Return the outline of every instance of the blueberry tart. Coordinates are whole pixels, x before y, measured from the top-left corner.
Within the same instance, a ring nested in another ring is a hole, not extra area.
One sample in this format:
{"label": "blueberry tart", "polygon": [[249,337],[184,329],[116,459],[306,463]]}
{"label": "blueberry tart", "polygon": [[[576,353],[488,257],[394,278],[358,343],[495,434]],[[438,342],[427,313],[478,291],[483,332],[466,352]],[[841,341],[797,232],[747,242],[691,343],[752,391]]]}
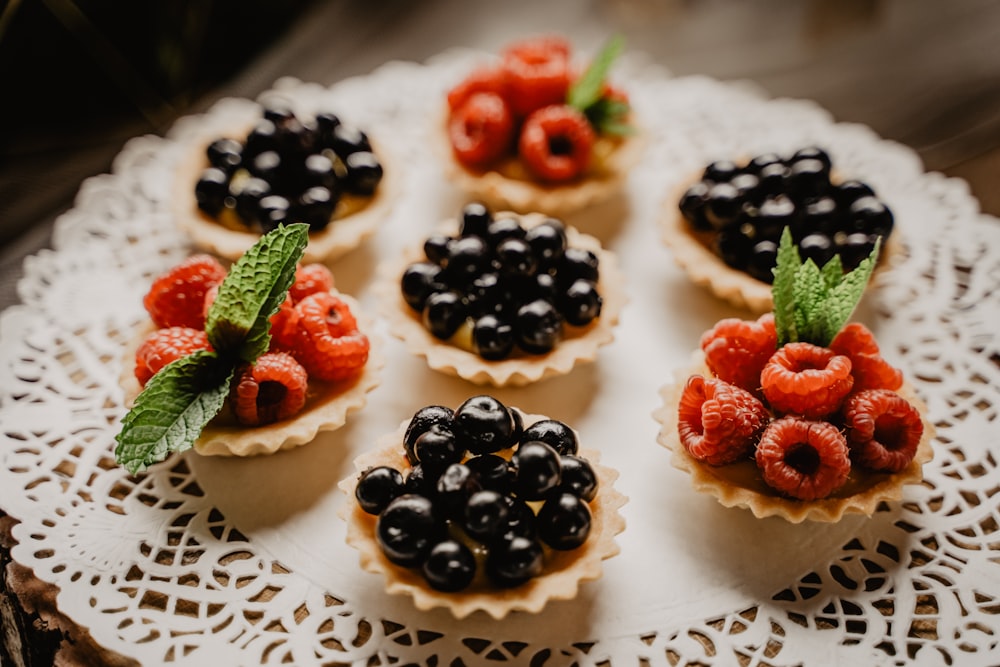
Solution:
{"label": "blueberry tart", "polygon": [[626,525],[618,510],[627,499],[612,487],[618,473],[598,463],[597,453],[579,448],[577,434],[562,422],[520,412],[487,395],[471,397],[456,409],[435,405],[424,407],[355,461],[356,474],[339,483],[348,498],[340,513],[347,522],[347,542],[359,550],[362,568],[384,576],[388,593],[411,595],[418,610],[446,607],[459,619],[480,610],[499,620],[512,611],[539,612],[550,599],[573,599],[582,581],[600,578],[603,560],[619,553],[615,537]]}

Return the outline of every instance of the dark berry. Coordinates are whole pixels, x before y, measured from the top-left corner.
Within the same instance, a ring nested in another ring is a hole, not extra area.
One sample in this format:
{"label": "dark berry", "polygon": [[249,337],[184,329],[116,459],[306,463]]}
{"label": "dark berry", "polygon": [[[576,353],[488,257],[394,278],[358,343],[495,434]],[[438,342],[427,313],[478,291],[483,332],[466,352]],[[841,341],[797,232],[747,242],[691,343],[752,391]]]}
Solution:
{"label": "dark berry", "polygon": [[874,192],[870,186],[863,182],[858,180],[849,180],[841,183],[834,187],[832,193],[840,205],[848,209],[852,203],[860,198],[874,196]]}
{"label": "dark berry", "polygon": [[243,151],[243,160],[245,163],[260,153],[271,150],[276,150],[278,146],[277,138],[278,130],[275,124],[271,120],[263,119],[257,123],[247,136]]}
{"label": "dark berry", "polygon": [[783,158],[775,153],[766,153],[758,155],[751,159],[746,168],[746,171],[759,177],[762,170],[769,165],[778,164],[784,166]]}
{"label": "dark berry", "polygon": [[563,319],[551,302],[539,298],[524,305],[518,309],[514,325],[515,338],[519,347],[530,354],[544,354],[552,350],[562,337],[563,331]]}
{"label": "dark berry", "polygon": [[487,228],[493,219],[490,210],[483,204],[478,202],[474,202],[466,205],[463,209],[461,223],[460,235],[464,237],[473,235],[485,238],[487,232]]}
{"label": "dark berry", "polygon": [[413,450],[418,437],[427,431],[433,426],[438,424],[450,427],[453,411],[445,406],[431,405],[420,408],[411,418],[404,433],[404,447],[407,459],[411,465],[416,465],[419,461]]}
{"label": "dark berry", "polygon": [[476,560],[470,549],[460,542],[452,539],[448,539],[438,543],[430,550],[422,566],[422,572],[425,579],[431,587],[437,590],[448,592],[463,590],[472,582],[476,571]]}
{"label": "dark berry", "polygon": [[562,455],[575,455],[578,451],[578,440],[574,431],[561,421],[550,419],[538,421],[524,429],[522,437],[523,442],[538,441],[546,443]]}
{"label": "dark berry", "polygon": [[526,231],[525,238],[539,262],[539,266],[551,266],[561,258],[567,246],[567,238],[564,224],[558,220],[550,218]]}
{"label": "dark berry", "polygon": [[489,360],[499,360],[508,357],[513,350],[515,343],[512,325],[493,314],[486,314],[476,319],[472,333],[473,350],[483,358]]}
{"label": "dark berry", "polygon": [[338,184],[338,179],[333,162],[327,156],[320,154],[311,154],[306,157],[303,163],[303,184],[306,186],[320,186],[332,190],[336,189]]}
{"label": "dark berry", "polygon": [[278,126],[283,126],[295,118],[295,114],[289,107],[281,105],[274,105],[262,109],[262,117]]}
{"label": "dark berry", "polygon": [[763,201],[752,220],[755,227],[758,239],[770,239],[777,240],[785,227],[793,225],[797,216],[797,210],[795,204],[789,197],[782,195],[769,197]]}
{"label": "dark berry", "polygon": [[240,218],[249,225],[258,223],[260,214],[259,204],[261,199],[272,193],[271,186],[264,180],[257,178],[248,178],[243,182],[242,187],[235,196],[235,209]]}
{"label": "dark berry", "polygon": [[291,205],[289,201],[283,196],[273,194],[260,199],[258,206],[258,219],[261,230],[265,233],[273,230],[280,224],[289,222]]}
{"label": "dark berry", "polygon": [[747,272],[756,279],[769,284],[773,282],[773,275],[772,270],[776,264],[777,251],[778,247],[774,241],[768,240],[764,240],[755,244],[751,252],[747,268]]}
{"label": "dark berry", "polygon": [[362,473],[355,489],[355,496],[361,508],[369,514],[378,515],[386,508],[391,501],[405,492],[404,478],[398,470],[388,466],[379,466],[367,470]]}
{"label": "dark berry", "polygon": [[593,282],[581,279],[575,281],[567,287],[564,293],[560,296],[558,304],[559,311],[568,323],[575,326],[585,326],[591,322],[600,315],[602,304],[602,298]]}
{"label": "dark berry", "polygon": [[567,285],[578,279],[583,279],[598,282],[599,274],[599,259],[593,252],[580,248],[569,247],[565,251],[561,261],[557,263],[556,274],[557,278],[561,284]]}
{"label": "dark berry", "polygon": [[344,181],[346,189],[351,193],[365,196],[372,195],[383,178],[383,167],[375,155],[369,150],[352,152],[344,161],[346,168],[346,175]]}
{"label": "dark berry", "polygon": [[555,488],[556,492],[572,494],[588,502],[592,501],[596,496],[598,485],[596,473],[588,461],[578,456],[564,455],[560,457],[561,469],[561,483]]}
{"label": "dark berry", "polygon": [[812,146],[799,149],[793,155],[790,161],[792,163],[804,160],[817,160],[822,164],[827,173],[831,170],[832,161],[828,153],[819,147]]}
{"label": "dark berry", "polygon": [[714,184],[709,190],[706,208],[706,216],[712,228],[718,230],[726,228],[736,220],[741,212],[744,199],[738,189],[728,182]]}
{"label": "dark berry", "polygon": [[466,313],[461,296],[456,292],[450,291],[434,292],[429,295],[425,302],[422,318],[424,325],[434,336],[443,340],[450,338],[465,321]]}
{"label": "dark berry", "polygon": [[378,542],[388,559],[395,564],[408,567],[418,565],[422,562],[442,531],[443,524],[434,516],[432,503],[428,498],[413,494],[405,494],[392,500],[383,512],[379,515],[376,526],[376,533]]}
{"label": "dark berry", "polygon": [[531,275],[535,272],[537,265],[537,260],[530,246],[524,239],[515,237],[506,237],[495,246],[495,255],[500,272],[506,276],[526,276]]}
{"label": "dark berry", "polygon": [[494,397],[486,395],[470,397],[456,409],[452,422],[452,428],[464,448],[476,455],[496,452],[511,446],[520,435],[513,412]]}
{"label": "dark berry", "polygon": [[590,532],[592,521],[591,513],[586,503],[578,497],[569,493],[564,493],[545,501],[536,518],[536,525],[540,539],[551,548],[558,550],[570,550],[578,547],[585,542]]}
{"label": "dark berry", "polygon": [[333,145],[333,132],[336,127],[340,125],[340,120],[338,116],[329,112],[320,112],[315,115],[315,124],[317,136],[317,146],[321,148],[327,148],[332,149]]}
{"label": "dark berry", "polygon": [[453,463],[459,462],[464,455],[464,451],[455,435],[447,425],[441,424],[435,424],[416,438],[413,449],[416,458],[424,469],[425,475],[437,475]]}
{"label": "dark berry", "polygon": [[435,264],[442,266],[446,262],[450,252],[449,248],[452,238],[443,234],[433,234],[424,241],[423,248],[426,258]]}
{"label": "dark berry", "polygon": [[702,178],[704,180],[716,182],[726,182],[740,172],[740,168],[733,162],[728,160],[721,160],[710,163],[705,169]]}
{"label": "dark berry", "polygon": [[477,478],[482,488],[492,490],[505,494],[509,492],[513,482],[513,470],[509,461],[503,457],[493,454],[484,454],[469,458],[465,464]]}
{"label": "dark berry", "polygon": [[329,188],[322,186],[316,186],[306,189],[299,197],[296,204],[296,209],[299,219],[309,225],[311,231],[318,231],[326,228],[329,224],[336,208],[338,199]]}
{"label": "dark berry", "polygon": [[559,295],[559,286],[554,277],[548,273],[537,273],[532,280],[527,283],[523,288],[523,297],[520,301],[525,302],[537,299],[543,299],[549,301],[555,301]]}
{"label": "dark berry", "polygon": [[850,223],[845,231],[849,233],[857,231],[884,236],[888,236],[892,231],[894,222],[892,213],[881,200],[873,196],[858,198],[851,205],[849,211]]}
{"label": "dark berry", "polygon": [[738,191],[740,200],[745,204],[750,203],[758,206],[764,195],[760,190],[760,180],[758,176],[752,173],[742,173],[735,176],[729,183]]}
{"label": "dark berry", "polygon": [[434,501],[436,510],[438,514],[447,518],[458,517],[464,510],[466,504],[471,495],[482,488],[479,481],[470,468],[461,463],[452,463],[441,473],[436,483]]}
{"label": "dark berry", "polygon": [[276,189],[281,189],[284,184],[282,177],[282,159],[279,153],[273,150],[268,150],[257,154],[247,166],[251,174],[266,181]]}
{"label": "dark berry", "polygon": [[365,133],[356,127],[345,125],[341,123],[332,130],[332,149],[337,156],[344,160],[352,153],[364,151],[371,151],[371,146]]}
{"label": "dark berry", "polygon": [[435,492],[433,481],[428,478],[422,465],[416,463],[407,474],[404,485],[405,493],[410,494],[416,494],[427,497],[431,496]]}
{"label": "dark berry", "polygon": [[499,275],[494,272],[486,272],[476,277],[466,288],[465,299],[470,311],[474,315],[497,314],[504,310],[509,295],[501,283]]}
{"label": "dark berry", "polygon": [[799,244],[799,253],[803,262],[810,258],[819,268],[823,266],[836,254],[836,249],[829,235],[820,233],[814,233],[803,237]]}
{"label": "dark berry", "polygon": [[541,574],[544,566],[542,546],[535,540],[523,537],[515,537],[511,540],[493,545],[487,558],[486,567],[486,572],[493,584],[499,587],[509,588],[518,586]]}
{"label": "dark berry", "polygon": [[828,190],[830,185],[829,178],[829,166],[818,159],[803,159],[793,161],[789,168],[788,182],[790,193],[801,200],[810,197],[818,196]]}
{"label": "dark berry", "polygon": [[787,180],[789,176],[789,171],[787,166],[780,162],[774,162],[761,167],[758,173],[760,192],[770,195],[778,195],[784,193],[787,189]]}
{"label": "dark berry", "polygon": [[221,170],[230,175],[235,169],[241,165],[243,148],[242,144],[234,139],[226,138],[222,138],[214,141],[207,147],[206,151],[209,162],[212,166]]}
{"label": "dark berry", "polygon": [[422,312],[429,295],[446,289],[441,277],[442,270],[440,266],[427,262],[419,262],[410,265],[405,269],[401,279],[401,290],[403,298],[410,307],[417,311]]}
{"label": "dark berry", "polygon": [[490,257],[489,247],[480,236],[465,236],[453,241],[449,246],[449,254],[446,265],[447,275],[452,285],[463,285],[472,280],[489,267]]}
{"label": "dark berry", "polygon": [[799,240],[810,233],[819,233],[832,234],[836,231],[838,218],[838,209],[836,200],[828,196],[822,196],[808,201],[802,213],[802,217],[793,224],[792,229],[794,239]]}
{"label": "dark berry", "polygon": [[472,494],[466,503],[462,520],[462,527],[468,535],[482,542],[492,542],[507,525],[510,511],[503,495],[495,491],[489,490],[481,490]]}
{"label": "dark berry", "polygon": [[506,526],[502,527],[496,539],[501,542],[508,542],[515,537],[522,537],[534,540],[537,534],[536,527],[536,517],[530,506],[524,501],[505,494],[504,499],[508,506],[508,517]]}
{"label": "dark berry", "polygon": [[203,171],[195,187],[195,195],[198,207],[208,215],[215,216],[224,208],[226,199],[229,194],[229,177],[225,171],[214,166]]}
{"label": "dark berry", "polygon": [[694,228],[703,231],[710,231],[712,227],[707,216],[707,206],[710,188],[706,182],[698,181],[689,187],[682,196],[679,202],[679,208],[684,218],[690,222]]}
{"label": "dark berry", "polygon": [[512,464],[515,470],[515,480],[514,487],[518,497],[524,500],[540,500],[561,482],[561,463],[559,453],[552,447],[541,441],[522,441],[512,459]]}
{"label": "dark berry", "polygon": [[860,232],[856,232],[844,236],[842,241],[837,246],[837,251],[840,256],[843,267],[845,271],[850,271],[857,267],[861,261],[868,257],[874,248],[875,236]]}
{"label": "dark berry", "polygon": [[511,217],[496,218],[488,225],[485,240],[489,246],[495,248],[503,241],[510,238],[524,239],[526,235],[526,231],[515,218]]}
{"label": "dark berry", "polygon": [[745,269],[755,242],[753,237],[754,229],[751,223],[733,226],[719,233],[715,240],[715,249],[718,256],[729,266],[739,270]]}

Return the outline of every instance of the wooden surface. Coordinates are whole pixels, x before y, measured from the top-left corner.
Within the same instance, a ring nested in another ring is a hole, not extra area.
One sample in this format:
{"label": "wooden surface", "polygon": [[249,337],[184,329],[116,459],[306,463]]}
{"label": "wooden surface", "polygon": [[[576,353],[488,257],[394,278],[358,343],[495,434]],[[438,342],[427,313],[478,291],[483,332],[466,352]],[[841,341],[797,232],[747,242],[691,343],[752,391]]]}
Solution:
{"label": "wooden surface", "polygon": [[[867,124],[884,137],[906,143],[920,154],[928,168],[967,179],[986,212],[1000,215],[1000,190],[994,186],[1000,176],[1000,4],[991,0],[758,0],[754,2],[671,0],[512,0],[500,3],[469,0],[382,1],[332,0],[311,5],[300,19],[234,77],[194,103],[143,114],[138,110],[110,119],[80,117],[56,126],[4,128],[0,145],[0,309],[17,302],[14,286],[24,257],[47,245],[55,217],[68,208],[83,179],[109,170],[112,159],[129,137],[149,132],[163,133],[176,116],[203,109],[222,96],[254,97],[284,74],[325,84],[368,72],[390,59],[423,60],[451,46],[474,47],[494,51],[511,39],[541,32],[562,32],[582,48],[594,48],[613,32],[624,34],[629,50],[640,51],[678,75],[698,73],[724,79],[749,79],[773,95],[813,99],[840,120]],[[0,533],[0,609],[4,629],[0,657],[2,665],[117,664],[115,656],[98,657],[87,633],[57,613],[52,592],[11,560],[8,520]],[[86,57],[88,41],[81,38],[81,48]]]}

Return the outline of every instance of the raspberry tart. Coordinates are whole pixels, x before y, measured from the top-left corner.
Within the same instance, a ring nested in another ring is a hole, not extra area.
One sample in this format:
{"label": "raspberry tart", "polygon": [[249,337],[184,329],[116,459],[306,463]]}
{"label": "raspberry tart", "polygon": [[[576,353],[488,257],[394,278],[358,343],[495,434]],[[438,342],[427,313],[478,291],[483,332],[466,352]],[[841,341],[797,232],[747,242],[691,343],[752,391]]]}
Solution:
{"label": "raspberry tart", "polygon": [[836,254],[845,270],[851,270],[869,255],[877,239],[881,243],[880,265],[887,265],[898,252],[893,213],[868,185],[858,180],[838,180],[828,153],[820,147],[806,147],[785,158],[774,153],[760,154],[742,164],[725,160],[709,163],[695,182],[685,185],[681,195],[667,201],[663,225],[664,241],[673,251],[674,258],[696,284],[708,287],[717,297],[760,314],[772,309],[771,283],[781,231],[788,226],[801,256],[823,266]]}
{"label": "raspberry tart", "polygon": [[263,234],[282,224],[301,222],[309,225],[309,242],[303,258],[305,262],[319,262],[341,256],[372,234],[388,212],[395,194],[394,176],[384,147],[376,144],[365,132],[329,112],[297,115],[286,107],[251,105],[235,108],[229,131],[197,139],[180,161],[174,181],[173,213],[179,225],[198,247],[231,260],[237,259]]}
{"label": "raspberry tart", "polygon": [[641,143],[633,126],[631,109],[627,94],[605,82],[607,73],[621,49],[621,40],[612,40],[581,75],[571,63],[571,48],[568,41],[555,35],[528,39],[508,45],[494,64],[480,66],[447,92],[447,114],[443,124],[450,176],[470,195],[495,207],[561,216],[605,200],[618,192],[629,169],[637,161]]}
{"label": "raspberry tart", "polygon": [[926,407],[900,373],[882,357],[874,336],[862,323],[846,323],[873,269],[879,246],[852,271],[844,274],[837,259],[820,270],[811,259],[802,264],[788,229],[781,237],[774,283],[775,311],[750,322],[733,318],[720,321],[703,335],[692,366],[678,374],[676,382],[662,389],[663,404],[654,415],[661,424],[658,442],[673,452],[672,464],[690,473],[695,489],[713,494],[723,505],[749,508],[757,517],[780,516],[795,523],[805,520],[836,522],[846,513],[872,514],[881,502],[901,499],[903,485],[922,481],[922,465],[932,458],[933,427],[926,418]]}
{"label": "raspberry tart", "polygon": [[422,408],[354,462],[358,473],[340,482],[348,500],[340,512],[348,524],[347,542],[360,551],[362,568],[384,576],[388,593],[411,595],[418,610],[446,607],[459,619],[480,610],[499,620],[514,610],[539,612],[550,599],[573,599],[581,582],[601,577],[601,561],[618,553],[615,537],[626,525],[618,510],[627,499],[612,487],[618,473],[598,463],[596,452],[579,449],[577,434],[562,422],[520,412],[485,394],[468,399],[456,409],[435,405]]}
{"label": "raspberry tart", "polygon": [[398,261],[383,263],[376,289],[382,314],[388,319],[391,332],[404,341],[411,352],[426,357],[430,367],[481,384],[520,386],[568,372],[579,362],[593,361],[600,346],[610,343],[625,300],[624,280],[613,254],[602,249],[597,240],[540,213],[522,215],[508,212],[493,213],[482,202],[465,205],[459,220],[447,222],[420,247],[409,248]]}
{"label": "raspberry tart", "polygon": [[270,453],[310,442],[318,432],[342,427],[349,412],[365,406],[367,393],[376,386],[382,361],[364,332],[371,329],[354,300],[336,291],[328,268],[318,264],[296,265],[307,239],[306,225],[295,225],[270,232],[227,271],[212,255],[194,255],[155,280],[143,301],[151,320],[141,327],[127,354],[121,382],[131,411],[124,419],[115,458],[134,474],[172,453],[193,447],[199,454],[245,456]]}

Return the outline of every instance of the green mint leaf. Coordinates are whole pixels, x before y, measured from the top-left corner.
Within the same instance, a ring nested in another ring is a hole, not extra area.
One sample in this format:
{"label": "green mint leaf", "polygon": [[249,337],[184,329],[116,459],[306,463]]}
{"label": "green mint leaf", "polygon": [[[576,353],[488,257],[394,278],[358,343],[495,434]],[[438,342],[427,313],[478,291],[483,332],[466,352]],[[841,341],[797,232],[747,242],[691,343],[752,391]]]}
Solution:
{"label": "green mint leaf", "polygon": [[839,254],[835,254],[822,268],[823,277],[828,289],[832,289],[843,280],[844,276],[842,261]]}
{"label": "green mint leaf", "polygon": [[567,93],[567,104],[583,112],[600,99],[607,74],[612,64],[624,47],[624,40],[619,34],[608,41],[590,64],[582,76],[571,85]]}
{"label": "green mint leaf", "polygon": [[635,129],[624,120],[632,108],[627,102],[606,98],[601,98],[584,110],[585,116],[598,133],[607,136],[625,136],[634,134]]}
{"label": "green mint leaf", "polygon": [[798,341],[814,342],[821,328],[822,315],[825,301],[829,291],[822,272],[811,259],[807,259],[799,269],[793,288]]}
{"label": "green mint leaf", "polygon": [[794,342],[799,340],[798,326],[795,318],[795,304],[794,289],[796,276],[802,264],[798,252],[797,248],[793,242],[790,230],[786,227],[783,231],[780,239],[772,289],[772,295],[775,324],[779,347],[789,342]]}
{"label": "green mint leaf", "polygon": [[152,377],[130,411],[122,420],[122,430],[116,437],[117,445],[115,451],[116,461],[133,474],[163,460],[172,452],[179,452],[191,448],[205,426],[221,409],[228,394],[230,382],[234,372],[233,365],[222,359],[214,352],[202,350],[168,364]]}
{"label": "green mint leaf", "polygon": [[844,275],[841,281],[830,290],[821,310],[821,316],[816,337],[813,342],[826,348],[848,321],[860,300],[876,264],[881,244],[881,238],[878,239],[869,257],[865,259],[852,271]]}
{"label": "green mint leaf", "polygon": [[294,279],[296,265],[300,261],[308,240],[308,225],[294,224],[280,227],[265,235],[231,267],[207,315],[205,331],[214,349],[222,355],[234,355],[239,359],[251,363],[268,349],[270,338],[270,317],[280,308]]}

